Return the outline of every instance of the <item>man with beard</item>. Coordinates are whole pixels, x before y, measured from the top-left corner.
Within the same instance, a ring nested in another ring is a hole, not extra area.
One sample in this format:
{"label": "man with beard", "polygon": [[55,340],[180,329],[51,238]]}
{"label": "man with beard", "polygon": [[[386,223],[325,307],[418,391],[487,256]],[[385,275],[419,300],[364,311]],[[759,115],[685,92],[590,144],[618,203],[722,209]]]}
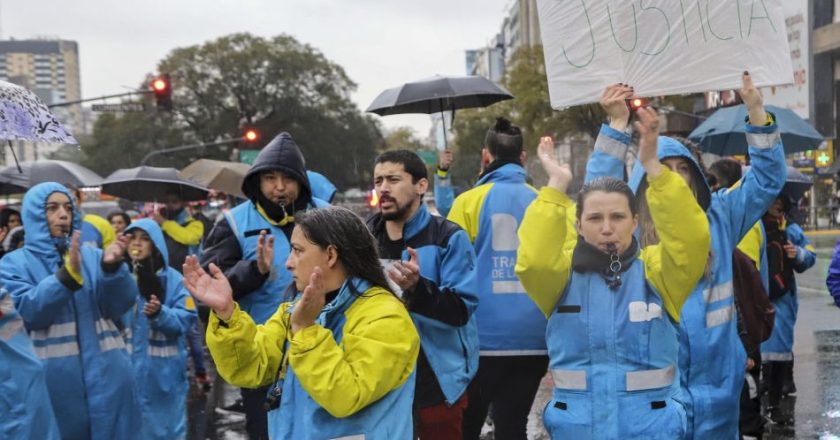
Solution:
{"label": "man with beard", "polygon": [[396,286],[410,312],[421,338],[421,350],[418,359],[414,406],[415,422],[420,439],[461,439],[463,414],[467,404],[466,389],[478,369],[478,333],[473,313],[478,305],[475,253],[467,235],[457,224],[431,215],[422,200],[428,186],[427,170],[421,159],[412,151],[398,150],[383,153],[376,159],[374,173],[375,188],[379,196],[380,212],[370,218],[367,225],[377,240],[380,256],[384,260],[387,275]]}
{"label": "man with beard", "polygon": [[[249,200],[230,210],[214,227],[205,242],[201,265],[206,268],[213,263],[221,269],[230,282],[235,300],[243,311],[249,314],[256,324],[262,324],[272,316],[284,299],[284,293],[292,280],[290,273],[285,269],[285,262],[290,252],[289,240],[294,226],[294,214],[300,211],[329,204],[313,197],[300,149],[289,133],[282,132],[262,149],[244,179],[242,189]],[[246,416],[246,429],[251,439],[267,439],[267,417],[263,405],[268,387],[254,389],[242,389],[242,402]],[[267,245],[274,248],[273,259],[264,250]]]}

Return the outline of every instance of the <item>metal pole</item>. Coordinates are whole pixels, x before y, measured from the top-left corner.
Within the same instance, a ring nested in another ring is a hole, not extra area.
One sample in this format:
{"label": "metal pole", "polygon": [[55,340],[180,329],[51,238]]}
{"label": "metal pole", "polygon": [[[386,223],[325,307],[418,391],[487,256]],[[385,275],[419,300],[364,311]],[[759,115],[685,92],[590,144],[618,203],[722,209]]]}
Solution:
{"label": "metal pole", "polygon": [[139,90],[135,91],[118,94],[110,95],[106,95],[94,98],[89,98],[73,101],[62,102],[48,105],[47,107],[50,108],[60,107],[73,105],[91,101],[130,96],[141,94],[149,94],[154,93],[150,90]]}
{"label": "metal pole", "polygon": [[142,159],[140,163],[141,166],[145,165],[150,158],[162,154],[201,148],[216,146],[232,143],[243,141],[246,141],[245,137],[239,137],[237,138],[233,138],[212,142],[186,145],[167,148],[151,152],[145,155]]}

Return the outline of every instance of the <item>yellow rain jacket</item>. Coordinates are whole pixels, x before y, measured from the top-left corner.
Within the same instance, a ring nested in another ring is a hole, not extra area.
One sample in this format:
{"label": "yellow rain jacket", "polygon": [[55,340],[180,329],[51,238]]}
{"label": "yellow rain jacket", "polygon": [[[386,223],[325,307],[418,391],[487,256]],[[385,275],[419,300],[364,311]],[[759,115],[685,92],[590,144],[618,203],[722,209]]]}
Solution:
{"label": "yellow rain jacket", "polygon": [[280,408],[269,413],[269,435],[274,439],[303,438],[308,439],[337,437],[363,434],[369,439],[411,438],[412,432],[411,406],[413,399],[415,366],[420,344],[419,337],[407,310],[397,297],[385,290],[358,279],[351,278],[346,281],[334,300],[325,306],[315,324],[292,335],[290,320],[295,301],[284,303],[264,325],[256,325],[248,314],[236,307],[229,321],[224,322],[212,313],[207,330],[207,344],[222,377],[235,386],[255,388],[273,383],[281,376],[282,397]]}

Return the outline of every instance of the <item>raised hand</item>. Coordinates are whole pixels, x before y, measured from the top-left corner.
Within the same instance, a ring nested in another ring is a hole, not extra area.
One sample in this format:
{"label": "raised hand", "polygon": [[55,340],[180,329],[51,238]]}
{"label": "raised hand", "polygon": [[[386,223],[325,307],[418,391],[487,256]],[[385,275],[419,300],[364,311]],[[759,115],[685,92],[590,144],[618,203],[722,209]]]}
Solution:
{"label": "raised hand", "polygon": [[742,87],[739,92],[742,100],[748,109],[749,119],[749,123],[754,126],[763,126],[767,124],[767,115],[763,105],[763,98],[761,92],[754,84],[749,72],[745,71],[742,76]]}
{"label": "raised hand", "polygon": [[632,98],[634,93],[633,87],[621,83],[612,85],[606,87],[600,101],[600,104],[607,114],[610,128],[620,131],[624,131],[629,123],[630,111],[627,105],[626,101]]}
{"label": "raised hand", "polygon": [[538,153],[539,159],[546,173],[549,177],[548,186],[565,193],[573,177],[569,165],[560,163],[556,156],[553,138],[546,136],[541,138],[538,148]]}
{"label": "raised hand", "polygon": [[80,240],[81,231],[75,231],[72,236],[69,251],[69,259],[68,263],[72,271],[77,274],[82,274],[81,265]]}
{"label": "raised hand", "polygon": [[121,262],[123,260],[130,240],[128,236],[124,234],[121,234],[103,251],[102,262],[106,264],[112,264]]}
{"label": "raised hand", "polygon": [[659,120],[657,112],[652,107],[642,107],[637,110],[638,121],[634,123],[636,128],[640,134],[638,160],[642,163],[647,174],[653,178],[659,176],[662,167],[657,154],[657,145],[659,133]]}
{"label": "raised hand", "polygon": [[274,236],[267,236],[267,231],[264,230],[260,232],[257,244],[256,258],[259,272],[264,275],[270,272],[273,264],[274,254]]}
{"label": "raised hand", "polygon": [[293,334],[313,324],[321,312],[326,302],[326,290],[323,283],[323,278],[321,269],[316,266],[310,276],[309,282],[303,292],[299,301],[295,303],[290,322]]}
{"label": "raised hand", "polygon": [[419,260],[415,249],[408,247],[407,251],[410,257],[409,262],[398,261],[393,263],[387,272],[388,277],[393,281],[405,292],[412,292],[419,281],[420,275]]}
{"label": "raised hand", "polygon": [[212,308],[216,314],[223,320],[229,320],[234,310],[233,294],[232,289],[227,279],[222,272],[215,264],[211,263],[209,267],[210,274],[203,270],[200,265],[196,256],[192,255],[187,257],[183,267],[183,283],[192,296]]}

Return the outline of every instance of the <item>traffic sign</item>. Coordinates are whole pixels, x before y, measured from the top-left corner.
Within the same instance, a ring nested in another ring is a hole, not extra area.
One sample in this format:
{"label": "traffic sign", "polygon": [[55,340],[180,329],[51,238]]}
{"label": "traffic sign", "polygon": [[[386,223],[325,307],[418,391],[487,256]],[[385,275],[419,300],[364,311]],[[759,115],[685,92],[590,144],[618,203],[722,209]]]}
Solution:
{"label": "traffic sign", "polygon": [[243,149],[239,151],[239,158],[241,163],[252,164],[256,158],[260,151],[256,149]]}
{"label": "traffic sign", "polygon": [[94,104],[91,106],[91,110],[97,112],[141,112],[145,111],[145,105],[142,103],[121,103],[119,104]]}

